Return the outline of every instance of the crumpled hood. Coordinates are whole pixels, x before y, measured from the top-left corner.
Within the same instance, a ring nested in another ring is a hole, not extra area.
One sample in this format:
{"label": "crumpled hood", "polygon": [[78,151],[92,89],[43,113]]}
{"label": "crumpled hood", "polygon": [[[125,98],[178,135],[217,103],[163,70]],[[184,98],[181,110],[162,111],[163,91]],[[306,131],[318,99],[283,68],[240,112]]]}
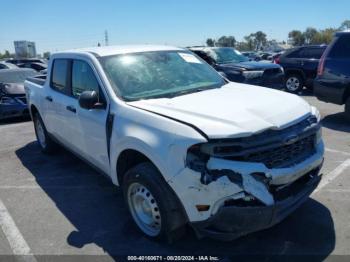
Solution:
{"label": "crumpled hood", "polygon": [[0,92],[7,95],[24,95],[25,93],[24,84],[16,83],[8,83],[4,84],[0,84]]}
{"label": "crumpled hood", "polygon": [[291,125],[303,119],[311,113],[311,107],[302,99],[295,95],[289,94],[284,92],[261,87],[243,84],[233,83],[229,83],[221,88],[204,91],[171,98],[167,98],[144,100],[128,102],[128,104],[136,107],[179,120],[190,124],[198,128],[202,131],[210,138],[224,138],[248,136],[254,133],[262,132],[267,129],[280,129]]}
{"label": "crumpled hood", "polygon": [[248,70],[263,70],[267,69],[280,68],[280,65],[275,64],[271,63],[261,62],[248,61],[246,62],[235,63],[229,64],[221,64],[220,67],[225,68],[240,68]]}

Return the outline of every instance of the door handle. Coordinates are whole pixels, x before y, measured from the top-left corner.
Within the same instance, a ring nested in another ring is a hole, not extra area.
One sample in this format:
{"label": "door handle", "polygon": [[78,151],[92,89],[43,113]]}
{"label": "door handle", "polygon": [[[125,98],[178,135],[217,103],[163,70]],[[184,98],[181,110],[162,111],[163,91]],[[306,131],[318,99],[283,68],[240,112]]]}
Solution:
{"label": "door handle", "polygon": [[45,99],[51,102],[53,101],[53,98],[50,96],[46,96]]}
{"label": "door handle", "polygon": [[74,113],[76,113],[76,109],[72,106],[66,106],[66,109]]}

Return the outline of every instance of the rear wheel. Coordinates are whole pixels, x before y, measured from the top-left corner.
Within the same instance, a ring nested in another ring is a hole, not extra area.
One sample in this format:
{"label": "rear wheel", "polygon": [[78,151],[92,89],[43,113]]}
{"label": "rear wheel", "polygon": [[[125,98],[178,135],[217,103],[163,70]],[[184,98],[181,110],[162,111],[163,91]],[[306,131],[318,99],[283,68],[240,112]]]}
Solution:
{"label": "rear wheel", "polygon": [[291,74],[287,76],[285,80],[285,87],[287,91],[292,93],[296,93],[300,92],[303,88],[304,84],[304,82],[301,76],[297,74]]}
{"label": "rear wheel", "polygon": [[155,167],[155,166],[150,163],[141,163],[129,170],[126,174],[123,180],[123,192],[126,203],[133,219],[138,228],[148,237],[157,240],[164,240],[170,242],[179,238],[185,233],[186,220],[180,203],[175,194]]}
{"label": "rear wheel", "polygon": [[57,144],[52,140],[48,134],[43,122],[39,114],[40,113],[35,113],[33,119],[34,124],[35,132],[39,146],[41,147],[42,152],[47,153],[51,153],[55,152],[57,148]]}

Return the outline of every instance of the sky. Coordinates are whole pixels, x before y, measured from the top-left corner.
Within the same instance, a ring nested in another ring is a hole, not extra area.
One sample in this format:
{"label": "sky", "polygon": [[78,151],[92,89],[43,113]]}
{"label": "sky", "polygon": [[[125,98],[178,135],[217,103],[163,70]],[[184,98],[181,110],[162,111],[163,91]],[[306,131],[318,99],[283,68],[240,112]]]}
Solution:
{"label": "sky", "polygon": [[104,44],[105,29],[108,33],[109,45],[128,44],[162,44],[180,46],[203,45],[208,37],[217,38],[223,35],[233,35],[239,42],[246,35],[260,30],[266,33],[269,39],[274,39],[278,41],[287,40],[288,32],[294,29],[303,30],[309,26],[321,29],[328,27],[338,27],[345,20],[350,19],[350,0],[222,0],[218,1],[208,0],[110,0],[0,0],[0,52],[7,50],[14,53],[13,40],[26,40],[36,42],[36,48],[39,53],[47,51],[51,52],[82,47],[95,46],[99,43]]}

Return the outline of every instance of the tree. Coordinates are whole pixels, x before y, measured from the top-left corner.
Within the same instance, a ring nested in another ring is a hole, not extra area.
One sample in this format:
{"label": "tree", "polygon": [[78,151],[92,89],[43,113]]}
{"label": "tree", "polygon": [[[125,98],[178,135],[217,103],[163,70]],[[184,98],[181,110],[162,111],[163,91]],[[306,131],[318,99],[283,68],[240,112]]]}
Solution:
{"label": "tree", "polygon": [[216,45],[222,47],[235,47],[236,41],[236,39],[232,36],[223,36],[221,37],[217,40]]}
{"label": "tree", "polygon": [[216,46],[215,45],[215,40],[211,38],[208,38],[206,41],[207,46],[212,47]]}
{"label": "tree", "polygon": [[339,30],[346,30],[350,29],[350,20],[345,20],[341,25],[339,28]]}
{"label": "tree", "polygon": [[267,43],[267,37],[265,33],[261,31],[257,31],[257,32],[244,37],[244,38],[248,45],[250,50],[262,50],[263,48]]}
{"label": "tree", "polygon": [[254,41],[252,35],[252,34],[249,35],[244,37],[244,39],[246,42],[248,49],[248,50],[252,50],[255,49],[254,45]]}
{"label": "tree", "polygon": [[251,49],[248,43],[244,41],[240,42],[236,42],[235,48],[237,48],[237,50],[242,51],[250,51]]}
{"label": "tree", "polygon": [[315,35],[313,44],[328,44],[332,41],[334,33],[338,30],[334,28],[327,28],[323,30],[321,30]]}
{"label": "tree", "polygon": [[257,31],[254,35],[253,33],[253,37],[255,37],[255,43],[258,50],[262,50],[264,46],[265,46],[267,42],[267,37],[266,39],[267,35],[263,32],[261,31]]}
{"label": "tree", "polygon": [[11,58],[15,56],[13,54],[9,54],[11,53],[7,50],[6,49],[4,54],[1,54],[0,52],[0,59]]}
{"label": "tree", "polygon": [[47,59],[50,57],[50,52],[44,52],[43,55],[44,58]]}
{"label": "tree", "polygon": [[318,32],[315,28],[309,27],[308,27],[303,34],[305,41],[306,44],[316,44],[314,43],[315,39],[315,35],[316,36]]}
{"label": "tree", "polygon": [[297,30],[292,30],[294,31],[289,32],[288,36],[291,41],[293,46],[300,46],[305,44],[305,39],[304,35],[301,31]]}

